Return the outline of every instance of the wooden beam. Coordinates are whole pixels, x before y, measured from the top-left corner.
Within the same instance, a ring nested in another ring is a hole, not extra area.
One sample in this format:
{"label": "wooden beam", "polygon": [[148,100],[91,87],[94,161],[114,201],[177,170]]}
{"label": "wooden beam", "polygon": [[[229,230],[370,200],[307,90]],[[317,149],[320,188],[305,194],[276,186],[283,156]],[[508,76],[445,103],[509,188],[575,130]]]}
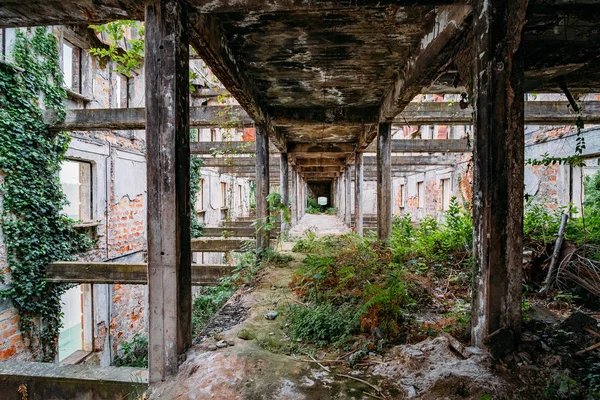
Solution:
{"label": "wooden beam", "polygon": [[377,140],[377,211],[378,227],[377,236],[380,243],[387,246],[390,242],[392,222],[392,207],[391,203],[392,187],[392,175],[390,162],[391,154],[391,123],[388,122],[379,124]]}
{"label": "wooden beam", "polygon": [[363,198],[363,153],[356,153],[355,160],[355,178],[354,182],[355,186],[355,200],[354,215],[356,216],[355,221],[355,233],[359,235],[363,235],[363,204],[362,206]]}
{"label": "wooden beam", "polygon": [[233,227],[203,227],[202,232],[202,237],[207,238],[215,237],[230,238],[240,238],[238,237],[255,238],[255,229],[249,223],[242,227],[237,226]]}
{"label": "wooden beam", "polygon": [[[45,111],[43,115],[44,122],[50,126],[51,130],[71,131],[82,130],[127,130],[146,129],[146,110],[142,108],[114,108],[110,109],[75,109],[67,110],[63,123],[56,123],[58,113],[54,111]],[[239,127],[253,125],[252,121],[240,106],[218,106],[206,106],[190,108],[190,127],[194,128],[229,127]]]}
{"label": "wooden beam", "polygon": [[341,166],[301,166],[297,169],[302,173],[317,172],[341,172],[343,168],[343,166],[339,165]]}
{"label": "wooden beam", "polygon": [[227,90],[231,93],[250,116],[270,138],[274,145],[282,152],[286,152],[286,141],[282,134],[272,125],[272,119],[267,112],[263,97],[258,91],[254,83],[247,75],[245,69],[236,57],[234,52],[229,46],[229,39],[222,30],[220,21],[212,14],[193,14],[193,19],[190,25],[190,42],[193,47]]}
{"label": "wooden beam", "polygon": [[316,107],[296,108],[278,107],[270,110],[276,126],[292,126],[300,124],[339,125],[354,125],[371,124],[377,121],[377,107]]}
{"label": "wooden beam", "polygon": [[321,143],[317,144],[309,143],[288,143],[288,153],[305,153],[309,154],[314,153],[352,153],[355,149],[355,145],[352,143]]}
{"label": "wooden beam", "polygon": [[[102,262],[56,262],[49,264],[46,268],[46,280],[50,282],[59,283],[76,283],[80,284],[84,283],[95,284],[148,284],[148,267],[146,263],[124,263]],[[226,265],[204,265],[192,264],[192,284],[196,286],[216,286],[220,284],[220,278],[231,275],[235,267]]]}
{"label": "wooden beam", "polygon": [[449,6],[436,8],[436,21],[432,30],[423,37],[418,51],[407,60],[396,81],[386,94],[379,110],[379,121],[391,122],[422,89],[433,81],[440,70],[450,59],[456,48],[456,44],[465,27],[465,22],[471,11],[471,6]]}
{"label": "wooden beam", "polygon": [[295,161],[296,166],[300,167],[303,166],[338,166],[342,167],[345,163],[345,158],[296,158]]}
{"label": "wooden beam", "polygon": [[387,7],[408,6],[435,6],[453,4],[463,4],[468,2],[464,0],[415,0],[389,1],[369,0],[349,1],[329,0],[312,3],[304,0],[280,1],[248,0],[241,2],[238,0],[224,0],[217,2],[205,0],[190,0],[189,4],[199,12],[206,13],[226,13],[241,12],[245,13],[252,12],[260,13],[281,12],[314,12],[319,11],[324,12],[332,10],[340,11],[345,10],[355,10],[365,7],[386,9]]}
{"label": "wooden beam", "polygon": [[252,240],[247,240],[236,238],[201,238],[191,239],[191,252],[220,252],[239,251],[243,249],[243,245],[247,242]]}
{"label": "wooden beam", "polygon": [[474,345],[487,348],[493,357],[500,357],[513,351],[519,341],[521,327],[523,223],[524,161],[524,78],[523,55],[520,47],[528,0],[476,0],[474,4],[474,52],[477,56],[473,71],[475,103],[474,149],[473,166],[474,170],[473,205],[474,261],[472,323],[472,340]]}
{"label": "wooden beam", "polygon": [[[422,89],[431,84],[444,65],[448,63],[453,53],[457,47],[456,44],[464,28],[465,22],[471,11],[471,6],[452,6],[444,7],[436,7],[436,20],[432,30],[422,38],[419,48],[403,65],[395,82],[385,95],[379,110],[379,122],[391,122]],[[374,124],[370,129],[365,129],[363,134],[358,139],[357,151],[364,151],[377,135],[377,128]]]}
{"label": "wooden beam", "polygon": [[[74,109],[66,111],[65,121],[56,124],[57,112],[48,110],[43,112],[43,120],[53,130],[73,131],[78,130],[125,130],[145,128],[145,110],[141,108],[116,108],[112,109]],[[473,108],[460,109],[458,102],[410,102],[401,113],[394,119],[394,123],[413,126],[428,125],[472,125]],[[239,105],[212,105],[190,108],[190,128],[239,127],[252,125],[253,121]],[[525,124],[549,125],[572,124],[577,115],[566,101],[527,101],[525,105]],[[192,145],[192,154],[210,154],[215,151],[242,154],[248,152],[255,153],[254,142],[213,142],[197,142]],[[356,146],[352,143],[326,143],[322,144],[300,143],[288,143],[288,152],[329,152],[352,153]],[[585,101],[580,104],[582,121],[587,124],[600,124],[600,101]],[[321,124],[317,121],[306,121],[302,124]],[[222,149],[218,148],[222,145],[227,148]]]}
{"label": "wooden beam", "polygon": [[256,245],[257,255],[260,255],[269,245],[269,231],[262,229],[269,215],[267,196],[269,195],[270,188],[269,179],[269,137],[268,132],[261,127],[256,127],[256,167],[255,171],[256,175],[256,215],[258,222],[256,226]]}
{"label": "wooden beam", "polygon": [[[411,152],[426,153],[448,153],[452,152],[461,153],[467,153],[473,151],[468,139],[401,139],[399,140],[392,140],[391,149],[392,153],[407,153]],[[364,152],[376,152],[376,146],[373,142]]]}
{"label": "wooden beam", "polygon": [[159,382],[177,373],[180,355],[184,354],[191,344],[192,332],[191,317],[192,297],[190,235],[190,164],[189,141],[189,50],[187,14],[178,0],[156,0],[146,5],[145,32],[145,73],[147,168],[147,233],[148,253],[149,383]]}
{"label": "wooden beam", "polygon": [[[289,170],[288,153],[281,153],[280,172],[280,187],[281,203],[287,207],[289,204]],[[286,237],[289,230],[289,223],[286,221],[283,210],[280,215],[281,227],[281,236],[283,240]]]}

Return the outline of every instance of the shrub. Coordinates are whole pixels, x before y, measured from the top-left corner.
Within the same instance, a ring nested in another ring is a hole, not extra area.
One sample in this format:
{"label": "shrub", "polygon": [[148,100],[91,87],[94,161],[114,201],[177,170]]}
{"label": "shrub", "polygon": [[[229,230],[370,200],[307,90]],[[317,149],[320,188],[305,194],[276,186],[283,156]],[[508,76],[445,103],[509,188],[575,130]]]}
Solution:
{"label": "shrub", "polygon": [[210,287],[202,287],[199,295],[193,300],[192,321],[193,331],[196,336],[199,333],[210,319],[227,301],[232,295],[234,291],[233,287],[221,285],[222,286]]}
{"label": "shrub", "polygon": [[349,338],[351,334],[357,331],[359,326],[359,317],[356,309],[347,305],[341,307],[337,307],[328,302],[307,307],[296,305],[290,305],[288,309],[289,317],[289,334],[292,340],[302,341],[320,346],[325,346],[331,344],[340,344]]}
{"label": "shrub", "polygon": [[148,340],[146,336],[142,334],[135,334],[131,341],[125,342],[121,347],[120,352],[121,354],[115,357],[114,365],[117,366],[131,367],[144,368],[148,368]]}

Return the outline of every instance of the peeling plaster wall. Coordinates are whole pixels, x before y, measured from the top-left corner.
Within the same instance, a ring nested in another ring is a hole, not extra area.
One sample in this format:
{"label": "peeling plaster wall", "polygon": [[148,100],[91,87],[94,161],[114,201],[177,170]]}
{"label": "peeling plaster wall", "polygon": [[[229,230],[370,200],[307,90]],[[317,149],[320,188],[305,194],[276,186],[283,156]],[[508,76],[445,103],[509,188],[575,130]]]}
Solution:
{"label": "peeling plaster wall", "polygon": [[[146,189],[145,130],[110,131],[71,131],[72,139],[66,155],[68,159],[89,162],[91,166],[92,219],[96,225],[86,231],[96,239],[95,247],[81,256],[80,261],[145,262],[147,246],[146,239]],[[94,352],[86,362],[110,365],[124,343],[138,333],[147,334],[147,285],[94,284],[82,285],[84,338],[84,349]],[[133,72],[128,81],[128,100],[125,105],[118,88],[126,80],[115,71],[115,66],[110,62],[101,61],[90,55],[88,50],[81,49],[81,94],[90,100],[85,102],[72,96],[65,102],[68,109],[93,108],[144,107],[145,88],[143,71]],[[202,222],[209,226],[217,226],[228,211],[233,219],[249,216],[249,181],[228,175],[220,175],[217,168],[203,168],[202,173],[208,189],[203,192],[206,209],[199,212]],[[18,313],[9,301],[0,301],[0,360],[26,360],[31,357],[25,349],[18,326]],[[244,129],[216,129],[214,133],[209,129],[201,130],[198,140],[253,140],[253,127]],[[227,261],[222,253],[196,254],[195,261],[207,264],[221,264]],[[226,210],[221,207],[221,182],[226,182],[233,191]],[[0,272],[6,271],[6,251],[0,229]],[[54,32],[60,41],[74,37],[72,32],[65,36],[62,27],[54,27]],[[4,177],[0,170],[0,188]],[[2,203],[0,190],[0,212]],[[85,40],[78,38],[77,43]]]}

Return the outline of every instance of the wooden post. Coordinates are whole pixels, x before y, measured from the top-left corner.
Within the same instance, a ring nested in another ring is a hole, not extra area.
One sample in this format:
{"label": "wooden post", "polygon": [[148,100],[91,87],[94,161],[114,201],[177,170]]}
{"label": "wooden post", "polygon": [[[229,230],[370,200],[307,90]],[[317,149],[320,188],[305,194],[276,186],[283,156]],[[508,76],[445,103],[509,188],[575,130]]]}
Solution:
{"label": "wooden post", "polygon": [[180,358],[191,344],[191,262],[190,239],[190,183],[189,116],[189,48],[187,16],[178,0],[156,1],[146,6],[145,17],[145,52],[147,179],[147,212],[149,331],[149,383],[155,383],[177,373]]}
{"label": "wooden post", "polygon": [[351,227],[352,223],[351,218],[351,188],[352,184],[351,173],[351,168],[348,164],[345,169],[345,180],[346,184],[345,189],[345,217],[344,219],[347,226]]}
{"label": "wooden post", "polygon": [[358,151],[355,155],[355,208],[354,206],[355,214],[355,232],[359,235],[363,235],[363,217],[362,202],[363,180],[363,153]]}
{"label": "wooden post", "polygon": [[472,339],[474,345],[487,348],[495,358],[513,350],[520,336],[521,312],[524,169],[524,96],[523,85],[524,73],[522,53],[519,49],[528,0],[477,0],[474,6],[474,52],[477,56],[473,72],[475,101],[474,132],[474,219],[473,223],[474,249],[474,282],[472,316]]}
{"label": "wooden post", "polygon": [[391,200],[392,188],[391,159],[391,123],[388,122],[384,123],[380,123],[379,126],[377,141],[377,229],[379,242],[384,245],[388,245],[390,240],[392,221],[391,222],[392,214]]}
{"label": "wooden post", "polygon": [[[280,153],[280,188],[281,202],[287,207],[289,207],[289,174],[288,153]],[[289,228],[289,224],[285,219],[282,211],[281,214],[281,229],[280,233],[282,238],[286,238]]]}
{"label": "wooden post", "polygon": [[269,232],[261,228],[269,215],[267,196],[269,195],[269,139],[267,131],[261,127],[256,126],[256,216],[259,221],[257,225],[256,240],[256,246],[258,255],[263,250],[269,246]]}
{"label": "wooden post", "polygon": [[296,168],[292,167],[291,182],[291,187],[290,191],[291,195],[291,205],[292,227],[298,223],[298,205],[297,196],[298,198],[297,189],[297,180],[298,180]]}

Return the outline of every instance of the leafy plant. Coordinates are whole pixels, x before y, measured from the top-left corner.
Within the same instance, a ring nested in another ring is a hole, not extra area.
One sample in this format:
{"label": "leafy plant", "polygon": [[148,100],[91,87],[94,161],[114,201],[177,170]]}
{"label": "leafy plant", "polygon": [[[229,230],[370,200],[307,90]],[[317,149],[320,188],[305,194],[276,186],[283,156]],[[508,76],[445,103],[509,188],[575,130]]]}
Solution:
{"label": "leafy plant", "polygon": [[338,344],[349,338],[350,334],[357,331],[359,326],[358,314],[356,309],[349,306],[336,307],[331,303],[323,303],[307,307],[296,305],[290,305],[287,311],[289,315],[289,334],[291,339],[321,346],[325,346],[331,344]]}
{"label": "leafy plant", "polygon": [[114,365],[121,367],[127,367],[148,368],[148,338],[142,334],[135,334],[130,342],[128,341],[122,344],[119,353],[115,358]]}
{"label": "leafy plant", "polygon": [[57,112],[59,121],[64,120],[65,113],[63,101],[66,97],[60,65],[56,38],[44,28],[37,28],[34,32],[17,30],[13,53],[13,60],[17,69],[5,63],[0,64],[0,170],[7,173],[2,189],[4,199],[1,224],[7,249],[7,259],[10,273],[9,288],[0,293],[2,298],[10,298],[20,314],[20,329],[35,358],[45,361],[54,361],[62,316],[60,297],[71,285],[47,283],[45,276],[46,265],[50,262],[72,260],[75,254],[81,253],[91,247],[92,243],[86,236],[75,231],[72,226],[73,221],[61,212],[66,202],[58,175],[64,160],[70,138],[68,134],[51,132],[43,122],[40,101],[49,110]]}
{"label": "leafy plant", "polygon": [[212,317],[227,301],[231,297],[235,290],[234,288],[228,285],[221,285],[214,287],[204,287],[200,288],[200,292],[194,300],[192,312],[192,328],[194,333],[198,334]]}
{"label": "leafy plant", "polygon": [[[117,72],[130,77],[132,71],[141,69],[144,55],[144,23],[131,20],[118,20],[102,25],[89,25],[97,33],[106,33],[108,38],[108,43],[107,47],[90,48],[90,53],[101,58],[108,58],[115,62]],[[126,31],[131,31],[136,32],[138,37],[129,39],[126,38]]]}

